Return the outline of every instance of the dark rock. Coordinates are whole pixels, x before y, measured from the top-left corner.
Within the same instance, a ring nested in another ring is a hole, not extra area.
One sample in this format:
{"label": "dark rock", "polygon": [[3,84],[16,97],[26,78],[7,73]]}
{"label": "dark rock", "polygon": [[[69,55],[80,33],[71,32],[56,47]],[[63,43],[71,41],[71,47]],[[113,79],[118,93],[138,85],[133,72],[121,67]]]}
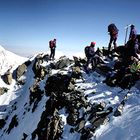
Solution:
{"label": "dark rock", "polygon": [[28,135],[25,133],[23,133],[23,137],[22,140],[26,140],[26,139]]}
{"label": "dark rock", "polygon": [[38,73],[41,68],[41,64],[43,63],[43,59],[41,55],[39,55],[35,58],[34,63],[32,69],[35,75],[36,78],[38,75]]}
{"label": "dark rock", "polygon": [[82,75],[80,67],[72,67],[72,72],[71,77],[74,78],[79,79],[83,76]]}
{"label": "dark rock", "polygon": [[6,84],[11,85],[12,83],[12,73],[8,70],[2,77],[3,80]]}
{"label": "dark rock", "polygon": [[67,123],[72,126],[74,126],[78,123],[76,123],[78,119],[77,115],[76,115],[72,113],[68,115],[67,118]]}
{"label": "dark rock", "polygon": [[54,63],[50,63],[50,68],[52,69],[56,69],[56,67]]}
{"label": "dark rock", "polygon": [[27,67],[31,64],[31,61],[29,60],[24,63]]}
{"label": "dark rock", "polygon": [[76,66],[80,67],[81,65],[78,57],[74,56],[73,57],[75,65]]}
{"label": "dark rock", "polygon": [[37,80],[31,88],[30,86],[30,103],[29,101],[30,105],[34,102],[33,108],[32,111],[33,113],[36,107],[37,107],[38,103],[41,99],[43,95],[44,91],[43,91],[40,89],[38,81]]}
{"label": "dark rock", "polygon": [[90,128],[86,128],[82,130],[80,140],[90,140],[90,137],[91,139],[94,135],[94,134]]}
{"label": "dark rock", "polygon": [[6,124],[5,119],[0,119],[0,128],[1,130],[4,126]]}
{"label": "dark rock", "polygon": [[86,121],[87,120],[82,119],[84,120],[81,120],[78,124],[78,125],[75,130],[79,132],[85,127]]}
{"label": "dark rock", "polygon": [[99,126],[103,124],[106,119],[106,117],[99,117],[95,119],[93,123],[93,126],[96,128],[100,127]]}
{"label": "dark rock", "polygon": [[23,64],[19,66],[16,71],[16,79],[18,80],[27,70],[27,66],[24,64]]}
{"label": "dark rock", "polygon": [[7,131],[5,131],[9,134],[11,130],[15,127],[17,127],[18,123],[17,119],[17,115],[14,115],[9,125],[9,127]]}
{"label": "dark rock", "polygon": [[62,121],[62,119],[63,118],[59,117],[58,111],[55,109],[51,117],[50,114],[50,113],[48,109],[46,107],[46,109],[43,113],[41,117],[41,119],[38,125],[36,130],[32,133],[32,139],[35,139],[36,137],[36,135],[38,135],[38,139],[47,140],[55,140],[60,139],[63,131],[63,125],[64,125]]}
{"label": "dark rock", "polygon": [[103,52],[103,56],[108,56],[109,53],[108,48],[103,47],[102,52]]}
{"label": "dark rock", "polygon": [[83,67],[86,63],[87,62],[86,59],[79,58],[80,64],[82,64]]}
{"label": "dark rock", "polygon": [[68,88],[68,90],[72,91],[73,90],[75,89],[75,85],[71,82],[70,81]]}
{"label": "dark rock", "polygon": [[0,87],[0,95],[2,95],[8,91],[8,89],[4,87]]}
{"label": "dark rock", "polygon": [[43,60],[48,62],[50,59],[50,58],[49,54],[47,54],[43,56]]}
{"label": "dark rock", "polygon": [[115,117],[121,116],[123,112],[124,104],[120,104],[115,111],[114,114]]}
{"label": "dark rock", "polygon": [[57,74],[53,75],[49,77],[48,78],[46,82],[45,90],[47,95],[50,95],[51,92],[58,92],[56,93],[62,92],[60,93],[67,91],[68,89],[68,88],[71,78],[69,75],[68,75]]}
{"label": "dark rock", "polygon": [[101,104],[93,104],[90,111],[89,110],[89,114],[90,114],[88,119],[89,121],[94,117],[96,117],[96,112],[100,112],[104,110],[105,106],[103,103],[99,103]]}
{"label": "dark rock", "polygon": [[118,85],[123,89],[130,89],[135,83],[133,79],[133,75],[131,73],[129,74],[125,74],[123,78],[122,77],[121,81],[119,81]]}
{"label": "dark rock", "polygon": [[62,58],[58,60],[60,61],[57,61],[55,65],[56,69],[61,69],[66,67],[70,65],[71,63],[69,58],[65,57]]}

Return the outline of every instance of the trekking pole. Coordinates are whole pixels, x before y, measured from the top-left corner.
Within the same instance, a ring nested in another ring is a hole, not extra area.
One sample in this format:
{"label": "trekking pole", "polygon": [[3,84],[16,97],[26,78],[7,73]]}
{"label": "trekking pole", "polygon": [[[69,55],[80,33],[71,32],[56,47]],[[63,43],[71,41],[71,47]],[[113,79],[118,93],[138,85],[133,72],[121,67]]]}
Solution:
{"label": "trekking pole", "polygon": [[126,30],[125,35],[125,40],[124,44],[125,46],[127,38],[128,28],[132,25],[130,24],[126,26],[125,29]]}

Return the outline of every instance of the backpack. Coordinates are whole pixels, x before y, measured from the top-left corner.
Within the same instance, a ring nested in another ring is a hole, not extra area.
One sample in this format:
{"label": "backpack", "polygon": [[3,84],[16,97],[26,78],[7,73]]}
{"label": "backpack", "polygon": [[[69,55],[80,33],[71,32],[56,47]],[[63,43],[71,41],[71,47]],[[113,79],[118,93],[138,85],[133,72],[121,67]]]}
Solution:
{"label": "backpack", "polygon": [[112,25],[111,23],[108,27],[108,32],[110,33],[117,34],[119,30],[117,29],[116,25],[112,23]]}
{"label": "backpack", "polygon": [[86,46],[85,49],[85,53],[86,57],[89,57],[89,51],[90,47],[88,46]]}
{"label": "backpack", "polygon": [[53,41],[51,41],[53,40],[49,41],[49,47],[51,48],[55,47],[55,45]]}

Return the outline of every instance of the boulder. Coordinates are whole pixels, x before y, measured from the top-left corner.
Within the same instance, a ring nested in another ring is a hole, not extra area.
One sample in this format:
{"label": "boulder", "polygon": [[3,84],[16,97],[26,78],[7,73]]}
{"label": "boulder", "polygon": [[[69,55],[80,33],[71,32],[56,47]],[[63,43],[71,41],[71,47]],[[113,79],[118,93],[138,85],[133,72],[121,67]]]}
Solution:
{"label": "boulder", "polygon": [[16,73],[16,78],[17,80],[27,71],[27,67],[24,63],[18,67]]}
{"label": "boulder", "polygon": [[95,135],[94,134],[92,129],[88,127],[89,128],[84,128],[82,131],[81,135],[80,140],[88,140],[93,139],[91,138]]}
{"label": "boulder", "polygon": [[71,78],[69,75],[58,74],[54,74],[56,75],[53,75],[49,77],[48,78],[46,82],[46,84],[45,88],[46,92],[48,95],[52,92],[56,92],[58,93],[62,92],[60,93],[67,91],[68,89],[68,88]]}
{"label": "boulder", "polygon": [[38,70],[39,72],[42,62],[43,64],[43,59],[41,55],[39,55],[35,58],[34,63],[32,69],[35,75],[35,78],[37,74],[38,76]]}
{"label": "boulder", "polygon": [[69,58],[65,57],[62,58],[58,60],[60,61],[57,61],[55,65],[56,69],[61,69],[66,67],[70,65],[71,63]]}
{"label": "boulder", "polygon": [[80,62],[78,57],[74,56],[73,57],[75,65],[75,66],[79,66],[77,67],[81,66]]}
{"label": "boulder", "polygon": [[17,119],[17,115],[14,115],[9,125],[9,127],[7,131],[8,135],[9,134],[11,130],[15,127],[17,127],[18,123]]}
{"label": "boulder", "polygon": [[4,126],[6,124],[5,119],[0,119],[0,128],[1,130]]}
{"label": "boulder", "polygon": [[78,67],[72,67],[72,76],[71,74],[72,78],[74,78],[78,79],[82,77],[82,75],[80,67],[76,66]]}
{"label": "boulder", "polygon": [[25,133],[23,133],[23,137],[22,140],[27,140],[25,139],[29,136]]}
{"label": "boulder", "polygon": [[[44,92],[41,90],[39,86],[39,82],[37,80],[30,88],[30,106],[35,100],[36,102],[36,103],[35,107],[36,107],[36,106],[41,99]],[[34,109],[35,109],[35,108],[34,108]]]}
{"label": "boulder", "polygon": [[7,84],[9,85],[12,84],[12,73],[8,70],[2,77],[3,81]]}
{"label": "boulder", "polygon": [[0,87],[0,95],[3,95],[6,91],[7,93],[8,89],[3,87]]}
{"label": "boulder", "polygon": [[77,121],[78,120],[77,115],[76,115],[72,113],[68,115],[66,121],[67,119],[67,123],[72,126],[75,126]]}
{"label": "boulder", "polygon": [[109,52],[107,47],[104,47],[102,48],[103,56],[108,56]]}
{"label": "boulder", "polygon": [[124,106],[125,104],[123,100],[121,103],[116,109],[114,113],[114,116],[117,117],[122,115]]}
{"label": "boulder", "polygon": [[48,62],[50,59],[50,58],[49,54],[45,54],[43,57],[43,60]]}
{"label": "boulder", "polygon": [[31,61],[29,60],[24,63],[27,67],[31,64]]}

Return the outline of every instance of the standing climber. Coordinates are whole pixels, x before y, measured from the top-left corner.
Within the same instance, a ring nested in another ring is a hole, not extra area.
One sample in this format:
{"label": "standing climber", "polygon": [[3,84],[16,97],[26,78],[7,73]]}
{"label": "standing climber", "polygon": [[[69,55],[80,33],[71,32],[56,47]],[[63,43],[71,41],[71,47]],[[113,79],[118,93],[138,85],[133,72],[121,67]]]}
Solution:
{"label": "standing climber", "polygon": [[130,27],[130,28],[129,41],[131,39],[136,40],[137,36],[137,32],[134,25],[132,24]]}
{"label": "standing climber", "polygon": [[119,31],[115,24],[113,23],[109,25],[108,28],[108,32],[110,36],[110,40],[108,46],[108,52],[110,53],[112,42],[114,46],[114,49],[116,49],[117,45],[116,43],[118,35],[118,31]]}
{"label": "standing climber", "polygon": [[50,55],[50,59],[52,59],[53,60],[55,55],[56,43],[56,39],[52,40],[49,41],[50,53],[51,51]]}

